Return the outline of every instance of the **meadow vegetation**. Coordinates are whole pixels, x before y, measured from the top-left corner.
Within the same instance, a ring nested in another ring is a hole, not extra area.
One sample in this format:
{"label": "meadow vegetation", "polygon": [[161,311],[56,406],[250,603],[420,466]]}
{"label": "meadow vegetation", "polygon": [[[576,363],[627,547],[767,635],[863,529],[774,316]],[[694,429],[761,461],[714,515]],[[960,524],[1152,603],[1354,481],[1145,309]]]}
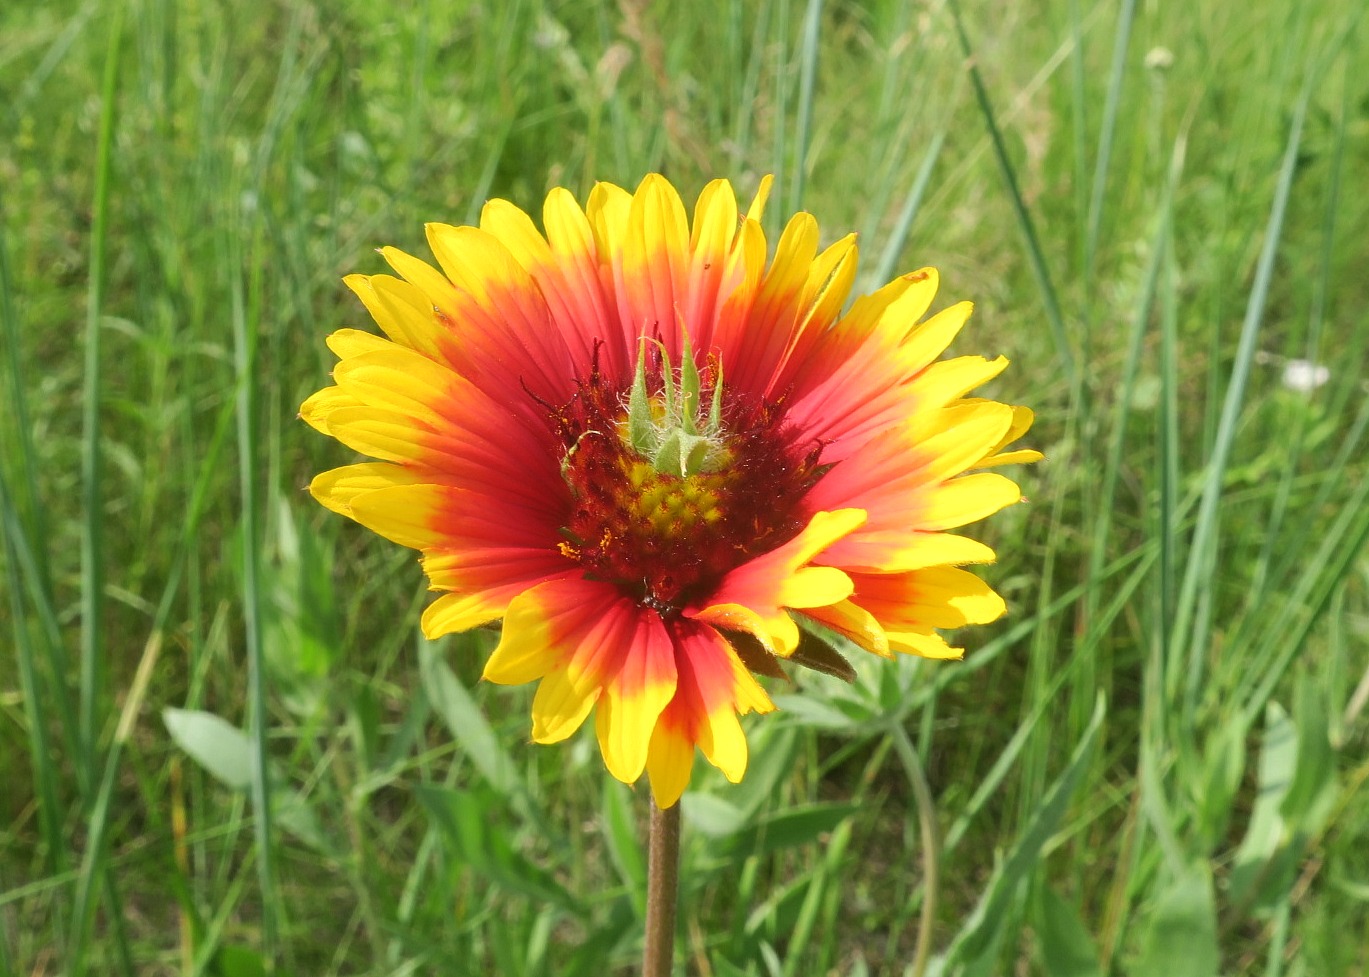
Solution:
{"label": "meadow vegetation", "polygon": [[[978,531],[1000,554],[983,572],[1009,599],[1009,617],[969,635],[963,663],[857,660],[856,683],[806,674],[773,689],[783,711],[748,725],[753,767],[737,788],[710,770],[687,796],[679,972],[703,975],[952,975],[1349,977],[1369,970],[1369,556],[1369,237],[1369,49],[1357,0],[1039,0],[735,0],[714,4],[539,0],[368,3],[357,0],[18,0],[0,11],[0,975],[596,975],[632,973],[640,934],[646,792],[612,781],[586,735],[555,749],[528,744],[529,691],[479,683],[489,632],[425,643],[415,625],[428,596],[413,556],[322,510],[303,490],[312,474],[352,459],[295,417],[332,368],[324,335],[369,321],[340,276],[381,270],[384,243],[425,255],[424,221],[471,222],[493,195],[536,211],[546,190],[666,173],[690,200],[709,178],[729,176],[744,194],[775,172],[769,231],[796,208],[813,211],[827,235],[861,232],[863,289],[925,264],[940,268],[943,304],[970,297],[977,311],[954,349],[1012,359],[990,396],[1035,407],[1042,464],[1016,472],[1029,498]],[[1325,365],[1324,384],[1299,383],[1296,360]]]}

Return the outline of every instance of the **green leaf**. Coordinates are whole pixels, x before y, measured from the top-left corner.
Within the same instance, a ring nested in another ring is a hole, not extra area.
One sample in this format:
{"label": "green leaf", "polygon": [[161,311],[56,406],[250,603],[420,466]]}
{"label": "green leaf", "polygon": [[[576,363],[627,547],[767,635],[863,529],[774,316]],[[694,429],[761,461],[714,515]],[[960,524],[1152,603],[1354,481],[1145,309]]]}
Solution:
{"label": "green leaf", "polygon": [[603,836],[611,857],[624,883],[633,894],[646,892],[646,866],[642,855],[643,845],[638,836],[631,803],[632,794],[629,788],[610,777],[603,777],[600,809],[603,821]]}
{"label": "green leaf", "polygon": [[415,787],[416,796],[445,841],[448,853],[461,865],[468,867],[475,874],[519,895],[555,904],[567,910],[579,912],[579,902],[556,882],[550,873],[525,858],[512,844],[513,833],[508,830],[508,815],[501,797],[493,790],[485,786],[460,791],[429,784],[420,784]]}
{"label": "green leaf", "polygon": [[853,717],[835,706],[819,700],[812,696],[778,694],[771,697],[787,719],[817,729],[836,731],[841,730],[849,730],[871,723],[872,719],[867,715]]}
{"label": "green leaf", "polygon": [[634,378],[629,397],[628,414],[628,427],[629,439],[634,450],[642,457],[648,457],[652,452],[655,430],[646,383],[647,340],[643,338],[639,344],[638,358]]}
{"label": "green leaf", "polygon": [[753,971],[745,969],[720,956],[713,956],[710,961],[714,974],[718,977],[753,977]]}
{"label": "green leaf", "polygon": [[844,821],[860,810],[860,805],[842,802],[813,804],[785,809],[780,813],[752,821],[731,835],[720,851],[724,857],[755,855],[763,857],[782,850],[812,844],[833,831]]}
{"label": "green leaf", "polygon": [[1297,709],[1295,720],[1297,731],[1297,755],[1292,780],[1280,806],[1280,815],[1292,829],[1304,835],[1311,835],[1320,830],[1334,800],[1335,790],[1335,754],[1330,742],[1330,725],[1323,697],[1316,684],[1304,674],[1299,676],[1296,689]]}
{"label": "green leaf", "polygon": [[1106,712],[1105,701],[1100,693],[1093,715],[1066,768],[1049,790],[1006,859],[996,868],[977,905],[943,956],[943,966],[987,960],[1000,940],[1022,883],[1038,865],[1042,847],[1056,830],[1067,809],[1071,797],[1091,759],[1094,744]]}
{"label": "green leaf", "polygon": [[507,796],[520,793],[521,785],[514,764],[471,695],[441,658],[436,643],[424,641],[419,644],[419,664],[425,693],[466,756],[495,790]]}
{"label": "green leaf", "polygon": [[204,769],[223,784],[235,790],[246,790],[251,783],[252,745],[247,735],[223,718],[208,712],[167,707],[163,711],[163,721],[174,742]]}
{"label": "green leaf", "polygon": [[1297,733],[1292,720],[1278,703],[1272,701],[1266,708],[1265,730],[1262,740],[1257,779],[1257,794],[1246,833],[1238,849],[1230,880],[1230,896],[1234,903],[1241,904],[1254,898],[1254,890],[1266,875],[1269,861],[1275,854],[1283,838],[1284,824],[1279,812],[1292,781],[1297,760]]}
{"label": "green leaf", "polygon": [[264,960],[260,954],[247,948],[235,946],[222,946],[215,954],[207,972],[214,977],[266,977],[267,971]]}
{"label": "green leaf", "polygon": [[[173,740],[203,769],[226,786],[236,791],[247,791],[251,783],[252,744],[248,735],[220,717],[208,712],[167,707],[163,712],[163,720]],[[306,798],[288,787],[281,787],[272,791],[271,810],[281,827],[319,853],[333,855],[336,850]],[[267,779],[273,783],[281,779],[269,770]]]}
{"label": "green leaf", "polygon": [[710,838],[721,838],[732,834],[741,828],[747,819],[742,811],[734,804],[715,795],[690,791],[681,800],[684,819],[690,828]]}
{"label": "green leaf", "polygon": [[682,477],[687,477],[702,470],[710,452],[710,444],[705,438],[689,433],[680,428],[672,428],[666,434],[651,460],[653,467],[656,471]]}
{"label": "green leaf", "polygon": [[1074,905],[1061,898],[1048,886],[1042,885],[1038,894],[1034,924],[1043,972],[1051,977],[1103,977],[1098,949]]}
{"label": "green leaf", "polygon": [[1140,959],[1132,972],[1141,977],[1160,975],[1167,977],[1216,977],[1220,962],[1217,935],[1217,923],[1211,876],[1205,863],[1195,863],[1190,869],[1170,883],[1160,894],[1155,904],[1143,944]]}
{"label": "green leaf", "polygon": [[1233,716],[1209,736],[1201,760],[1203,775],[1201,779],[1197,803],[1203,835],[1209,846],[1218,845],[1223,837],[1246,766],[1245,744],[1247,731],[1245,725]]}
{"label": "green leaf", "polygon": [[723,369],[721,359],[717,359],[714,374],[711,401],[706,424],[706,433],[710,436],[717,436],[722,430]]}

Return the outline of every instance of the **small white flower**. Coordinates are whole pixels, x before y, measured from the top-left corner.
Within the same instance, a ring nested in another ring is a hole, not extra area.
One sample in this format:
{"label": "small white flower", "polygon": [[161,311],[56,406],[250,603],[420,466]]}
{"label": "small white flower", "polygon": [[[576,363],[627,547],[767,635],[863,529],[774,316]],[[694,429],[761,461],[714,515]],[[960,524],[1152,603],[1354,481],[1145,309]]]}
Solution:
{"label": "small white flower", "polygon": [[1285,363],[1282,379],[1283,385],[1288,389],[1301,393],[1311,393],[1327,383],[1330,378],[1330,371],[1327,366],[1302,359],[1291,359]]}
{"label": "small white flower", "polygon": [[1145,56],[1144,64],[1147,69],[1161,71],[1166,70],[1173,65],[1175,57],[1171,50],[1162,46],[1158,46],[1151,49]]}

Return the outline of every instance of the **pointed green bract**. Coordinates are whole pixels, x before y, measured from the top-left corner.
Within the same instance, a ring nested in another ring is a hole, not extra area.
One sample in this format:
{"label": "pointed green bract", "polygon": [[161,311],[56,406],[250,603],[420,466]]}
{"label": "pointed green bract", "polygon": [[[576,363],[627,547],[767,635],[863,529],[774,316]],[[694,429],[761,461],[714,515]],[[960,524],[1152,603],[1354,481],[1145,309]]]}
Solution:
{"label": "pointed green bract", "polygon": [[[682,428],[688,436],[699,434],[696,418],[701,380],[693,355],[692,347],[687,333],[684,334],[680,375],[680,419]],[[667,386],[671,382],[667,377]]]}
{"label": "pointed green bract", "polygon": [[648,339],[642,338],[632,385],[629,394],[627,416],[622,436],[638,455],[649,461],[656,471],[683,478],[719,469],[727,456],[722,420],[722,372],[720,362],[716,367],[706,416],[700,416],[703,382],[688,335],[683,340],[681,364],[678,377],[664,345],[656,341],[661,357],[661,390],[655,394],[648,393],[647,379]]}
{"label": "pointed green bract", "polygon": [[644,337],[639,347],[639,355],[629,399],[628,420],[628,440],[638,454],[645,455],[651,450],[654,432],[654,425],[652,421],[650,399],[647,392],[645,370],[647,341]]}

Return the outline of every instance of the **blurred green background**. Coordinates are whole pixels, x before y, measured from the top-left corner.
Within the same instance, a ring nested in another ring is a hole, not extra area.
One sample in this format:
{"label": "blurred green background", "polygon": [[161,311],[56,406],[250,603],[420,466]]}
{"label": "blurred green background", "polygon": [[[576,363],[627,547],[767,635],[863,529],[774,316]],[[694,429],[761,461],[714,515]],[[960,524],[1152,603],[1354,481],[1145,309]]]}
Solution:
{"label": "blurred green background", "polygon": [[1369,970],[1369,719],[1369,474],[1366,348],[1369,326],[1369,74],[1358,0],[1242,2],[773,0],[722,3],[205,0],[13,0],[0,6],[0,860],[0,975],[595,975],[632,973],[639,949],[646,793],[613,782],[586,737],[553,749],[528,744],[528,692],[477,683],[488,634],[423,643],[415,624],[427,597],[413,556],[322,510],[301,490],[313,473],[351,459],[295,416],[332,367],[322,337],[367,318],[339,277],[381,270],[380,244],[423,253],[423,221],[470,222],[491,195],[537,211],[546,189],[666,172],[689,200],[710,177],[728,176],[747,197],[763,173],[776,173],[769,228],[798,208],[815,212],[828,238],[861,231],[863,290],[922,264],[941,268],[943,303],[971,297],[978,311],[955,349],[1013,359],[991,396],[1036,407],[1044,463],[1017,473],[1030,499],[976,530],[1001,556],[984,574],[1009,598],[1009,618],[970,634],[964,663],[860,660],[857,684],[804,674],[776,692],[783,711],[748,726],[753,766],[738,788],[708,770],[687,798],[679,972],[702,975],[1359,975]]}

